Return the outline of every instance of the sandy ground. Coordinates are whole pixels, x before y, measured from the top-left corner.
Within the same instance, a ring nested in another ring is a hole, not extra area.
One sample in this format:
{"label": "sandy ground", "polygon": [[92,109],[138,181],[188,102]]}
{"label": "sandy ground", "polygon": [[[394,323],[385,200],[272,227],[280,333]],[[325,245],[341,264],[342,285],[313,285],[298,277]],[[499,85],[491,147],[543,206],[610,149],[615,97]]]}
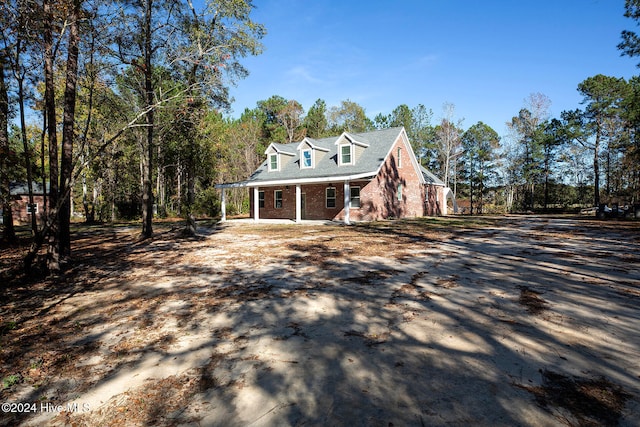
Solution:
{"label": "sandy ground", "polygon": [[35,413],[0,412],[0,425],[118,425],[255,426],[322,425],[378,426],[425,425],[549,426],[554,425],[640,425],[640,222],[601,222],[563,218],[504,217],[472,220],[436,219],[355,225],[270,225],[234,224],[201,229],[201,239],[178,239],[176,231],[160,230],[152,241],[137,242],[134,228],[91,228],[75,234],[76,263],[62,283],[36,282],[2,290],[0,376],[19,379],[3,388],[1,402],[36,404]]}

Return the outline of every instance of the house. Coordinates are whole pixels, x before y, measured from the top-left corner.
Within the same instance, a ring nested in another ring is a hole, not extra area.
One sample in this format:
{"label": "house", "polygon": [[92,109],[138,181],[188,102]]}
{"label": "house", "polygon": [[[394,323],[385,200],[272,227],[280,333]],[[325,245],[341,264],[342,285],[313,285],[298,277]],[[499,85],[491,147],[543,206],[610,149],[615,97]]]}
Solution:
{"label": "house", "polygon": [[[34,211],[39,222],[42,221],[44,214],[44,196],[43,187],[41,183],[32,182],[32,188],[34,203],[33,208],[29,208],[29,199],[28,184],[25,182],[15,182],[10,184],[11,208],[14,224],[20,225],[23,224],[29,224],[31,221],[31,211]],[[0,222],[3,218],[2,211],[0,207]]]}
{"label": "house", "polygon": [[301,141],[289,144],[271,143],[265,151],[266,159],[246,181],[216,184],[216,188],[222,189],[222,220],[226,220],[225,189],[246,187],[252,190],[250,196],[251,216],[254,220],[263,219],[290,219],[297,222],[305,219],[316,220],[334,220],[343,222],[426,216],[446,214],[445,188],[443,182],[420,165],[413,151],[404,128],[398,127],[357,134],[345,132],[338,136],[319,139],[305,138]]}

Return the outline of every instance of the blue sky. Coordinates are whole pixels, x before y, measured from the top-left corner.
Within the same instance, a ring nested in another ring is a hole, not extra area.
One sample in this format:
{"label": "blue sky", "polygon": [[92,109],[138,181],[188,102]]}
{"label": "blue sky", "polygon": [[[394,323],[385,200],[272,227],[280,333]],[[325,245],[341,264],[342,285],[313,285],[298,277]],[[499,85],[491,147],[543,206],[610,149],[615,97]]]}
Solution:
{"label": "blue sky", "polygon": [[360,103],[371,118],[380,113],[389,113],[401,103],[412,107],[422,104],[434,111],[434,125],[442,116],[444,102],[455,104],[456,119],[464,119],[462,125],[465,129],[479,121],[487,123],[501,135],[505,134],[505,123],[518,113],[531,93],[541,92],[551,99],[551,114],[558,117],[561,111],[580,107],[581,96],[576,89],[578,84],[588,77],[599,74],[628,78],[638,73],[637,58],[621,57],[617,47],[622,29],[636,30],[634,21],[624,17],[624,0],[410,0],[387,1],[314,0],[255,0],[254,20],[265,25],[268,33],[263,42],[265,49],[263,54],[243,61],[251,74],[230,91],[233,97],[232,116],[239,116],[245,108],[254,108],[257,101],[276,95],[299,101],[306,111],[320,97],[333,107],[346,99]]}

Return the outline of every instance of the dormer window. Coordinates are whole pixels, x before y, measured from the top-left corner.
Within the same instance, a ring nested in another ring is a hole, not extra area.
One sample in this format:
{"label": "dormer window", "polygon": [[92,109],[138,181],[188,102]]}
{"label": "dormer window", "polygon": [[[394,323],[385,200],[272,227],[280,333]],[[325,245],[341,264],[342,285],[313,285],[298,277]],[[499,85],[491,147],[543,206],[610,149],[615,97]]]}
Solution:
{"label": "dormer window", "polygon": [[334,142],[337,149],[336,157],[337,157],[336,161],[338,166],[351,165],[355,165],[358,161],[369,144],[358,140],[353,136],[345,132]]}
{"label": "dormer window", "polygon": [[322,161],[324,157],[330,150],[326,147],[320,145],[318,141],[305,137],[303,141],[296,147],[299,154],[299,165],[300,169],[307,169],[316,168]]}
{"label": "dormer window", "polygon": [[269,155],[269,171],[278,171],[279,169],[278,153],[274,153]]}
{"label": "dormer window", "polygon": [[340,145],[340,165],[348,165],[352,164],[352,156],[353,158],[352,147],[354,147],[350,144],[345,144],[347,145]]}
{"label": "dormer window", "polygon": [[312,154],[313,154],[311,149],[304,149],[306,150],[302,150],[301,167],[304,168],[312,168],[313,166]]}

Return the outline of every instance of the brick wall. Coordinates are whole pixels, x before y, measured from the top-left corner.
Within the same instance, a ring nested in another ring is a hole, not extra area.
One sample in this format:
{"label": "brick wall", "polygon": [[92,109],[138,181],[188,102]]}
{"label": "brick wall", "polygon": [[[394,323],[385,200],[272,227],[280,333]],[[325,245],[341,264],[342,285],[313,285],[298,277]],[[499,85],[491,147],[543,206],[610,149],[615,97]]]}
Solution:
{"label": "brick wall", "polygon": [[[12,212],[14,223],[19,224],[30,224],[31,220],[31,215],[27,213],[27,207],[29,199],[28,196],[22,195],[17,199],[12,202]],[[44,213],[44,199],[42,195],[34,195],[34,201],[38,206],[37,219],[39,223],[42,223]]]}
{"label": "brick wall", "polygon": [[[361,209],[350,209],[350,218],[356,221],[361,220],[369,221],[390,218],[416,217],[425,215],[424,194],[424,187],[420,182],[420,177],[411,162],[409,151],[412,148],[406,145],[400,136],[394,144],[390,154],[384,163],[378,175],[369,182],[361,183]],[[398,148],[401,148],[401,160],[398,164]],[[340,212],[338,219],[344,219],[344,212]],[[398,189],[401,185],[401,197],[399,197]],[[357,182],[350,185],[358,185]]]}
{"label": "brick wall", "polygon": [[434,216],[443,215],[444,213],[442,204],[445,203],[444,196],[444,187],[440,186],[430,185],[426,185],[423,190],[425,199],[425,203],[424,216]]}

